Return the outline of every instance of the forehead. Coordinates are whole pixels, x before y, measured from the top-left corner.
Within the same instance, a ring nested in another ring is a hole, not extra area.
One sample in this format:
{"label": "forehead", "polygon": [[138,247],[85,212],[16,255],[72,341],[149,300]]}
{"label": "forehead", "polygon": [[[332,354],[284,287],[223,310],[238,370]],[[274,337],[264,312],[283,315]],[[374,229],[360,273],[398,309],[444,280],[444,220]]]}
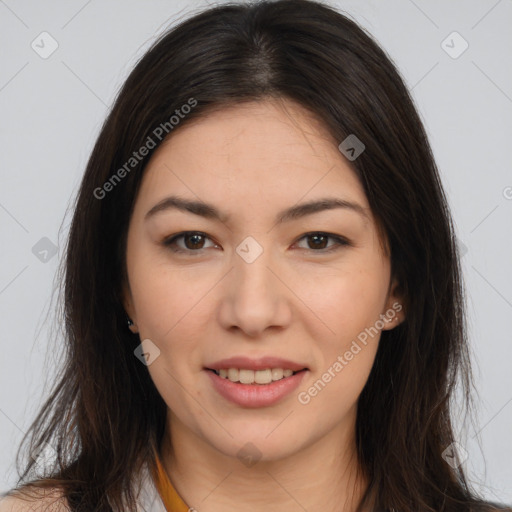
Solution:
{"label": "forehead", "polygon": [[[193,120],[170,135],[157,151],[155,156],[166,151],[169,146],[175,150],[178,146],[185,145],[189,152],[189,156],[194,156],[199,159],[212,158],[219,160],[223,157],[231,159],[238,158],[248,165],[246,154],[261,161],[286,161],[299,162],[301,157],[308,156],[308,164],[313,157],[318,160],[335,159],[342,161],[336,142],[321,122],[303,107],[289,100],[279,99],[258,101],[232,105],[223,109],[217,108],[213,111]],[[190,154],[191,147],[196,148],[194,154]]]}
{"label": "forehead", "polygon": [[145,171],[138,201],[149,207],[171,193],[194,199],[202,199],[238,216],[246,214],[248,218],[259,212],[280,211],[287,206],[316,199],[327,195],[358,203],[364,208],[369,208],[364,191],[356,174],[348,162],[338,150],[337,143],[321,123],[304,108],[290,101],[267,100],[242,104],[211,112],[184,125],[170,135],[154,154]]}

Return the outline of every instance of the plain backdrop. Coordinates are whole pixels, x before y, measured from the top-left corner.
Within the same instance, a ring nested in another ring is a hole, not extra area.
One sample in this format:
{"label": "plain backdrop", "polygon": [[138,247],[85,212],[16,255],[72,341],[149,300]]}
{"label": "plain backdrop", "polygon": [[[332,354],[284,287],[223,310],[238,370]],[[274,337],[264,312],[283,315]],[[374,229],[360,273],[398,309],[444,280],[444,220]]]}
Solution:
{"label": "plain backdrop", "polygon": [[[157,1],[83,0],[40,2],[33,0],[0,0],[0,244],[1,379],[0,394],[0,492],[15,484],[14,454],[22,435],[35,417],[56,368],[47,362],[51,333],[46,319],[70,216],[64,217],[70,200],[74,197],[94,141],[116,93],[137,60],[161,32],[185,16],[207,6],[206,1],[164,0]],[[372,33],[396,63],[411,91],[426,126],[453,214],[463,254],[462,262],[468,295],[469,326],[479,405],[474,426],[456,426],[468,438],[460,443],[469,454],[464,466],[472,482],[489,499],[512,503],[512,272],[512,176],[510,152],[512,144],[512,0],[439,0],[333,1],[329,1]]]}

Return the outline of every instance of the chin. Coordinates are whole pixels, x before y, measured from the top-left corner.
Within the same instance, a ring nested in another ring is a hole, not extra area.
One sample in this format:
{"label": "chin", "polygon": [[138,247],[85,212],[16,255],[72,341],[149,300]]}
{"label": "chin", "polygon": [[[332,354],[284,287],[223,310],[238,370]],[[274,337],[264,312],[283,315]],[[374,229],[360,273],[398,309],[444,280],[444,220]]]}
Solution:
{"label": "chin", "polygon": [[[250,428],[238,433],[231,431],[228,426],[227,430],[234,436],[228,439],[224,436],[221,443],[211,441],[212,445],[227,456],[239,459],[243,463],[247,463],[248,467],[256,461],[276,461],[284,459],[291,456],[299,450],[302,445],[307,444],[305,440],[293,439],[287,428],[278,433],[279,427],[275,430],[269,429]],[[273,428],[275,429],[276,423]]]}

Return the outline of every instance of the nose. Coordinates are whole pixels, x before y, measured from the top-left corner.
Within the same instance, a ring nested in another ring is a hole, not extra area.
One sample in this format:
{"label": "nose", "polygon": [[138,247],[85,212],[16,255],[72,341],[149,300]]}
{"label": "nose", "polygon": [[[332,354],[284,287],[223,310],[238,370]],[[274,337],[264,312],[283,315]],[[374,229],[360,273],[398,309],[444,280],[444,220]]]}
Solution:
{"label": "nose", "polygon": [[271,261],[270,255],[265,251],[254,261],[249,263],[237,254],[234,254],[233,267],[225,279],[219,314],[219,320],[223,327],[228,330],[239,329],[252,338],[258,337],[268,328],[282,329],[288,326],[292,316],[290,300],[292,293],[286,285],[285,276],[280,275],[277,265]]}

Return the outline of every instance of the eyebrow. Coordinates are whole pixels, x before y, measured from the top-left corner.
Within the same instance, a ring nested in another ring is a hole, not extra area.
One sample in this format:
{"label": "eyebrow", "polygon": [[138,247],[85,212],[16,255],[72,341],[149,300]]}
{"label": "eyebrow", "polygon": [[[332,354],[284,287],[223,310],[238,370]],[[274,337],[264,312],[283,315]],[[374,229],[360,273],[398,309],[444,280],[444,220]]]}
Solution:
{"label": "eyebrow", "polygon": [[[334,197],[328,197],[295,205],[284,210],[278,213],[275,220],[275,224],[279,224],[301,218],[308,215],[323,211],[337,208],[341,208],[356,212],[369,221],[369,216],[365,208],[357,203],[343,199]],[[165,198],[152,207],[145,215],[145,221],[159,213],[173,209],[194,214],[209,219],[219,221],[223,223],[229,222],[230,216],[218,210],[214,205],[198,200],[191,200],[176,196],[170,196]]]}

